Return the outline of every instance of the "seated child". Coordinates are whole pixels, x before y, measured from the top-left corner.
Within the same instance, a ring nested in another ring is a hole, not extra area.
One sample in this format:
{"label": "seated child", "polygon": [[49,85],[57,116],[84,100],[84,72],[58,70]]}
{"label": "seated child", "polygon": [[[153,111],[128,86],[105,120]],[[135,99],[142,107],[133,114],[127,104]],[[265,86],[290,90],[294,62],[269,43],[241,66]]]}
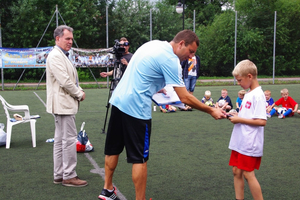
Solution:
{"label": "seated child", "polygon": [[[282,119],[286,117],[287,116],[293,116],[296,111],[297,113],[298,107],[298,105],[296,101],[289,96],[288,89],[282,89],[280,92],[282,97],[278,100],[272,105],[272,107],[273,109],[275,105],[277,106],[282,105],[283,108],[286,108],[287,111],[282,114],[278,114],[278,118],[282,118]],[[275,108],[278,113],[278,109],[281,107],[275,107]],[[270,114],[271,115],[275,114],[271,111]]]}
{"label": "seated child", "polygon": [[[227,89],[222,89],[221,92],[221,97],[220,97],[215,105],[217,108],[221,108],[222,109],[227,111],[225,112],[227,112],[233,108],[233,107],[230,97],[229,98]],[[223,103],[224,101],[224,105]]]}
{"label": "seated child", "polygon": [[178,108],[182,111],[192,111],[192,107],[191,107],[187,105],[185,105],[185,108],[180,108],[180,107]]}
{"label": "seated child", "polygon": [[267,117],[270,118],[271,116],[271,112],[273,115],[276,111],[274,107],[273,109],[272,106],[274,103],[274,101],[272,97],[271,96],[271,91],[269,90],[268,90],[264,91],[264,92],[266,99],[266,107]]}
{"label": "seated child", "polygon": [[175,112],[176,111],[176,107],[175,107],[171,105],[161,105],[163,106],[159,106],[161,111],[161,112],[166,113],[171,112]]}
{"label": "seated child", "polygon": [[204,96],[201,101],[201,102],[209,106],[214,107],[214,102],[212,98],[211,97],[211,93],[208,89],[207,92],[206,90]]}
{"label": "seated child", "polygon": [[239,112],[241,104],[243,100],[244,96],[246,93],[246,91],[245,90],[241,90],[238,92],[238,96],[236,102],[236,108],[237,106],[236,111]]}

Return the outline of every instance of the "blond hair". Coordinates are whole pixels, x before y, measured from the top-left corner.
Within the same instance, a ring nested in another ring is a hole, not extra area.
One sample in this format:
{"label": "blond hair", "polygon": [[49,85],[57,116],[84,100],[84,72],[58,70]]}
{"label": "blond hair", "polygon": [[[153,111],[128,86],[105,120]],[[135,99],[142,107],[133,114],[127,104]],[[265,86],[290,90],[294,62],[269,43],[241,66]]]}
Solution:
{"label": "blond hair", "polygon": [[206,91],[205,92],[205,96],[211,96],[211,92],[208,90]]}
{"label": "blond hair", "polygon": [[265,90],[264,93],[267,94],[271,95],[271,91],[269,90]]}
{"label": "blond hair", "polygon": [[241,90],[237,93],[244,96],[246,93],[246,91],[245,90]]}
{"label": "blond hair", "polygon": [[247,74],[251,74],[254,78],[256,78],[258,73],[257,72],[257,68],[255,64],[251,61],[247,59],[242,61],[237,64],[232,72],[232,75],[235,76],[241,76],[243,77],[249,75]]}
{"label": "blond hair", "polygon": [[221,92],[224,91],[228,92],[227,89],[222,89]]}
{"label": "blond hair", "polygon": [[288,89],[285,88],[280,91],[281,94],[288,93]]}

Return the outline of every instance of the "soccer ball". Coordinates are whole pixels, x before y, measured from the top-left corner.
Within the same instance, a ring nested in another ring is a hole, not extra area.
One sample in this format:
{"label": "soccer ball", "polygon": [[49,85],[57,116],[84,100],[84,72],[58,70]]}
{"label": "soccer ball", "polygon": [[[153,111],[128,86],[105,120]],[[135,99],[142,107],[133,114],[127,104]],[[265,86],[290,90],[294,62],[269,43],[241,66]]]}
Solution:
{"label": "soccer ball", "polygon": [[218,103],[219,107],[223,107],[226,102],[224,99],[222,99],[218,101]]}
{"label": "soccer ball", "polygon": [[237,113],[238,112],[234,109],[232,109],[228,112],[231,114]]}
{"label": "soccer ball", "polygon": [[277,113],[280,115],[284,114],[287,110],[286,108],[282,107],[280,108],[278,108]]}
{"label": "soccer ball", "polygon": [[213,106],[213,105],[212,101],[206,101],[205,104],[209,106]]}

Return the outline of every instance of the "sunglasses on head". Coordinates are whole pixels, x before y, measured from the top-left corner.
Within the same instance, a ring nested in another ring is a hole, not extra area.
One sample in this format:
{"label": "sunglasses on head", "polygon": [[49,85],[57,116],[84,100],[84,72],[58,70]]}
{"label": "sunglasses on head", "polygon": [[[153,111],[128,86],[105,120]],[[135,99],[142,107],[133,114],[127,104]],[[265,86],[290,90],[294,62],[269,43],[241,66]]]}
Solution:
{"label": "sunglasses on head", "polygon": [[130,45],[129,42],[123,42],[125,43],[119,45],[123,46],[129,46]]}

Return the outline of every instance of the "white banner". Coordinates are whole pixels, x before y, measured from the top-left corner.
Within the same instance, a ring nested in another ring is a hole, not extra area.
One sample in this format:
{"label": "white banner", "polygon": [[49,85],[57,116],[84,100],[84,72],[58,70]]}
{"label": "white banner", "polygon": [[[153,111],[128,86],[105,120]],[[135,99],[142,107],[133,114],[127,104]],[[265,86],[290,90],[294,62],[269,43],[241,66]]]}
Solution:
{"label": "white banner", "polygon": [[[54,47],[40,47],[38,48],[0,48],[0,68],[46,68],[46,63],[47,57],[50,52]],[[112,67],[114,64],[114,55],[110,53],[112,50],[112,48],[104,49],[90,49],[72,48],[69,52],[69,58],[73,63],[77,67]]]}
{"label": "white banner", "polygon": [[73,63],[76,67],[108,67],[113,66],[114,62],[114,55],[110,53],[112,50],[112,48],[104,49],[85,49],[77,48],[73,48],[69,51],[70,53],[69,57]]}

